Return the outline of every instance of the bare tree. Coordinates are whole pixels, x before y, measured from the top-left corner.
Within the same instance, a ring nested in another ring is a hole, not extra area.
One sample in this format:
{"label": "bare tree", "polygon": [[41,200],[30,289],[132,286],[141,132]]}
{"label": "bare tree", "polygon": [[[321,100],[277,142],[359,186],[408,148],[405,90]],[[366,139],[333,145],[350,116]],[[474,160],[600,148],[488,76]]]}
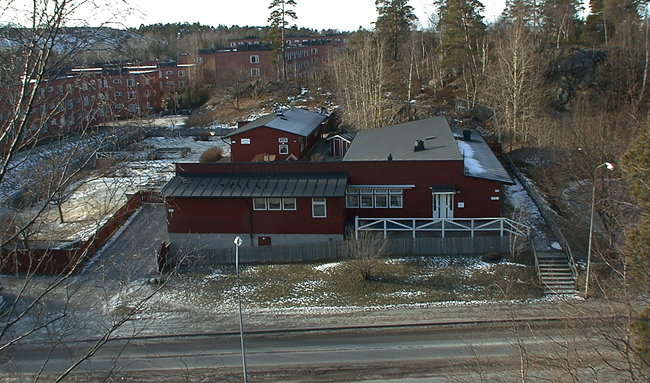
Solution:
{"label": "bare tree", "polygon": [[348,238],[346,241],[346,247],[347,255],[350,259],[350,264],[352,268],[362,280],[368,280],[376,276],[382,258],[388,254],[388,241],[378,233],[366,231],[359,232],[356,237],[352,231],[348,233]]}

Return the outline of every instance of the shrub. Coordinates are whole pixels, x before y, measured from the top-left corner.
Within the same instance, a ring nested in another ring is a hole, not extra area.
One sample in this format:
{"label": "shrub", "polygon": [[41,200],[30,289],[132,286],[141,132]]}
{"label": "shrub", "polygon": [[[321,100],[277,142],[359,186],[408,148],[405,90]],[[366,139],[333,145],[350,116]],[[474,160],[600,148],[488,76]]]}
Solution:
{"label": "shrub", "polygon": [[388,254],[388,242],[378,233],[365,231],[359,232],[358,239],[355,239],[354,233],[350,230],[346,243],[347,254],[350,259],[350,265],[361,280],[369,280],[375,277],[381,263],[380,260]]}
{"label": "shrub", "polygon": [[266,153],[260,153],[256,155],[255,155],[252,160],[251,162],[267,162],[271,161],[269,159],[270,155]]}
{"label": "shrub", "polygon": [[200,164],[201,163],[210,163],[217,162],[223,158],[223,149],[219,147],[213,147],[209,149],[208,149],[202,153],[199,159]]}

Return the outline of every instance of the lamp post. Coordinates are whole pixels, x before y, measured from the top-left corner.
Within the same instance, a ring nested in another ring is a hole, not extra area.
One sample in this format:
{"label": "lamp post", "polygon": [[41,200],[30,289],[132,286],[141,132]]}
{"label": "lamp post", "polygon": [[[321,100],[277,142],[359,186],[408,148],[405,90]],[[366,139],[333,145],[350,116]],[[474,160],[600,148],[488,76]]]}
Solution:
{"label": "lamp post", "polygon": [[588,246],[587,265],[585,281],[584,298],[587,299],[588,295],[589,279],[590,273],[591,255],[593,232],[594,215],[595,207],[596,179],[596,176],[598,169],[604,166],[609,170],[614,170],[614,166],[611,162],[606,162],[601,164],[595,168],[593,177],[592,182],[592,190],[591,209],[590,218],[589,235]]}
{"label": "lamp post", "polygon": [[241,297],[241,286],[239,274],[239,249],[242,244],[242,239],[238,235],[233,241],[236,247],[236,258],[235,256],[236,270],[237,293],[238,299],[239,322],[240,334],[241,346],[244,383],[248,383],[247,376],[247,371],[245,351],[245,343],[243,331],[243,319]]}

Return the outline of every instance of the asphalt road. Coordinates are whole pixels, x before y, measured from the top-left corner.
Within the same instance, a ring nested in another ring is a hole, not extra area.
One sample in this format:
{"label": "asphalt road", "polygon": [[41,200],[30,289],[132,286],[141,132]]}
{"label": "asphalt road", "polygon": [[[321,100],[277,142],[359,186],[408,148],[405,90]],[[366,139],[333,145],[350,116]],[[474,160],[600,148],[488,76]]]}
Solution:
{"label": "asphalt road", "polygon": [[[324,376],[329,371],[347,371],[346,381],[355,381],[359,376],[353,371],[363,371],[364,377],[371,371],[378,376],[387,371],[401,371],[404,378],[415,373],[436,376],[449,373],[449,366],[455,366],[457,375],[461,369],[479,364],[515,365],[514,370],[518,370],[522,347],[526,348],[526,356],[531,359],[536,355],[549,356],[548,351],[568,341],[577,349],[585,349],[581,359],[586,362],[590,356],[583,343],[593,342],[592,332],[583,325],[580,331],[567,333],[567,323],[540,323],[539,328],[515,327],[512,323],[501,326],[486,325],[396,328],[392,329],[338,330],[256,334],[246,334],[246,352],[248,368],[252,375],[276,381],[278,375],[308,376],[317,370]],[[112,341],[107,343],[97,354],[81,364],[75,374],[87,373],[96,377],[117,374],[121,376],[142,372],[172,376],[177,371],[199,373],[210,371],[211,376],[235,376],[242,373],[242,361],[239,334],[235,333],[192,337],[159,337]],[[91,344],[86,342],[70,342],[53,350],[38,343],[24,344],[9,350],[13,358],[10,369],[24,373],[37,373],[42,367],[45,374],[60,373],[69,367],[72,360],[84,354]],[[608,353],[606,345],[600,344],[600,352]]]}
{"label": "asphalt road", "polygon": [[157,270],[156,255],[163,242],[167,242],[168,238],[166,226],[166,212],[164,204],[154,204],[148,203],[143,205],[142,209],[134,215],[130,223],[123,226],[123,230],[113,237],[110,241],[83,271],[79,276],[79,279],[91,278],[96,280],[100,280],[104,283],[120,283],[125,284],[137,279],[153,274]]}

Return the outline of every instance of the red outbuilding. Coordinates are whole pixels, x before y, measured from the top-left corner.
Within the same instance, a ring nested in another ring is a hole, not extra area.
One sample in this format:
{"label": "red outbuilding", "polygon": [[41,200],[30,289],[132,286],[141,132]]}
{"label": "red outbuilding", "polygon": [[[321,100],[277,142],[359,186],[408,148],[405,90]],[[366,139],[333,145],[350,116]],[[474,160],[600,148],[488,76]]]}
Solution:
{"label": "red outbuilding", "polygon": [[312,147],[317,143],[321,136],[323,128],[328,116],[324,113],[319,113],[297,108],[279,110],[275,113],[263,116],[253,121],[242,124],[240,128],[225,137],[231,141],[232,162],[249,162],[263,158],[267,161],[302,160]]}

